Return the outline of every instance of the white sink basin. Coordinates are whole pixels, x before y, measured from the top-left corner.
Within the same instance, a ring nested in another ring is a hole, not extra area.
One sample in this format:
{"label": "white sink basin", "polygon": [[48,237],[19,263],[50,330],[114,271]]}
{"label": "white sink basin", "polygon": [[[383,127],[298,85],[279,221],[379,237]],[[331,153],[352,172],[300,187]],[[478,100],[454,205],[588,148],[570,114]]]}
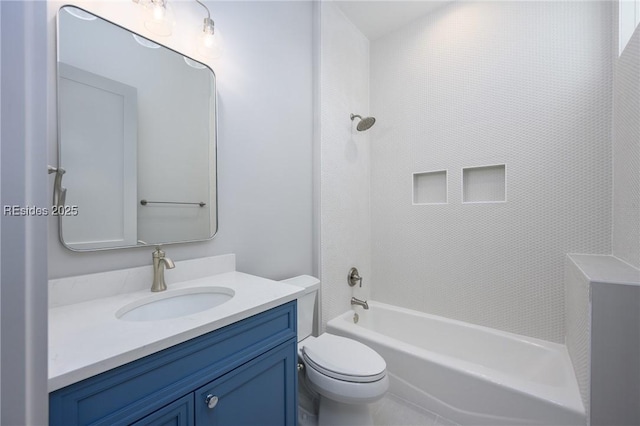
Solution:
{"label": "white sink basin", "polygon": [[118,319],[128,321],[152,321],[176,318],[193,314],[213,308],[222,304],[230,300],[235,294],[234,290],[226,287],[195,287],[161,293],[133,302],[119,309],[115,314]]}

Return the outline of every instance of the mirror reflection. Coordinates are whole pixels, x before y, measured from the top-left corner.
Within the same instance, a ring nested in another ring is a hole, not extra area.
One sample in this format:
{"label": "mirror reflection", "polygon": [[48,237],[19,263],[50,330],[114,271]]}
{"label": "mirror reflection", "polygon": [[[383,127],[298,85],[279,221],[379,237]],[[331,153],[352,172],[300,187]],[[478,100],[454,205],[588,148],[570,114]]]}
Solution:
{"label": "mirror reflection", "polygon": [[217,231],[216,181],[216,102],[215,75],[207,66],[76,7],[64,6],[58,12],[58,165],[65,170],[62,186],[66,188],[66,206],[77,206],[77,214],[60,217],[60,236],[64,245],[73,250],[91,250],[210,239]]}

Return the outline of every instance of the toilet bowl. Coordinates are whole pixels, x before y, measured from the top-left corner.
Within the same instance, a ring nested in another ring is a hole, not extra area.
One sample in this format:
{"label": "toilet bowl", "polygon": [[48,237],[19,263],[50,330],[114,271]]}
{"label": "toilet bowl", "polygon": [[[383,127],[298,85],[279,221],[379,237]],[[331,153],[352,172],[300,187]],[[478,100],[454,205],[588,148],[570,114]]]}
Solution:
{"label": "toilet bowl", "polygon": [[373,424],[368,404],[376,401],[384,396],[389,386],[385,361],[377,352],[365,345],[352,339],[324,333],[317,337],[310,336],[315,315],[316,297],[320,282],[316,278],[308,276],[300,276],[284,281],[305,288],[305,292],[298,300],[298,348],[299,362],[305,367],[300,371],[302,381],[319,397],[318,426],[369,426]]}
{"label": "toilet bowl", "polygon": [[316,338],[310,336],[299,343],[299,349],[309,383],[313,390],[319,394],[339,402],[350,404],[364,404],[374,402],[381,398],[388,389],[388,380],[386,372],[386,364],[382,357],[372,349],[361,343],[354,340],[326,333]]}

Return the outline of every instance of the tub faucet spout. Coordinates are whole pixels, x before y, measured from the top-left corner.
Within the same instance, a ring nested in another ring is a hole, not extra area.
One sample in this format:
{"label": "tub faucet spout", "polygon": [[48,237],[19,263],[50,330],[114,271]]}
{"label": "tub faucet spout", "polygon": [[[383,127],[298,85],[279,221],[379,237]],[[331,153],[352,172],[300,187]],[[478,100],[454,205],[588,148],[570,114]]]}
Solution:
{"label": "tub faucet spout", "polygon": [[366,310],[370,309],[369,308],[367,301],[365,301],[352,297],[351,300],[351,305],[357,305],[361,306]]}
{"label": "tub faucet spout", "polygon": [[154,252],[152,256],[153,260],[153,283],[151,289],[152,292],[156,292],[165,291],[167,288],[165,281],[164,274],[165,267],[167,269],[173,269],[175,266],[174,262],[169,258],[165,256],[165,252],[158,246]]}

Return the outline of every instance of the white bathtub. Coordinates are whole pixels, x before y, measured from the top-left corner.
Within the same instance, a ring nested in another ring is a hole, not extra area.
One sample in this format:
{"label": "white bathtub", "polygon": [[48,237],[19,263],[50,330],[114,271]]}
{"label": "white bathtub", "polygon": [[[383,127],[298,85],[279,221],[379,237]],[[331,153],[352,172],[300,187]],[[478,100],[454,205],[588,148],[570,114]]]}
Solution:
{"label": "white bathtub", "polygon": [[430,411],[462,425],[506,425],[529,424],[554,425],[586,425],[586,418],[572,366],[565,346],[484,327],[371,301],[369,310],[357,309],[359,321],[354,325],[354,311],[350,311],[328,322],[327,332],[359,340],[373,348],[385,358],[390,378],[391,392]]}

